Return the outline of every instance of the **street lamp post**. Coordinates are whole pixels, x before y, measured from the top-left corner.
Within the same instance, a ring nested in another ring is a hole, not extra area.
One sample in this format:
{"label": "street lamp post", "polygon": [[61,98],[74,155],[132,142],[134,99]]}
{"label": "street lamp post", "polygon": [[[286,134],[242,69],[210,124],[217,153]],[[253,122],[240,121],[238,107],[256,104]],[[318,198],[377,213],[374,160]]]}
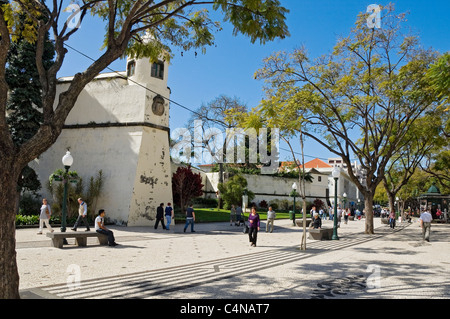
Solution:
{"label": "street lamp post", "polygon": [[332,176],[334,179],[335,188],[334,191],[334,219],[332,240],[339,240],[339,238],[337,232],[338,217],[337,214],[337,201],[338,203],[337,196],[337,185],[340,174],[340,171],[338,167],[335,167],[332,172]]}
{"label": "street lamp post", "polygon": [[64,186],[63,199],[62,215],[61,226],[61,232],[65,232],[66,230],[67,205],[68,182],[68,174],[69,170],[73,163],[73,158],[68,150],[64,156],[63,155],[62,162],[66,171],[65,170],[65,175],[63,179]]}

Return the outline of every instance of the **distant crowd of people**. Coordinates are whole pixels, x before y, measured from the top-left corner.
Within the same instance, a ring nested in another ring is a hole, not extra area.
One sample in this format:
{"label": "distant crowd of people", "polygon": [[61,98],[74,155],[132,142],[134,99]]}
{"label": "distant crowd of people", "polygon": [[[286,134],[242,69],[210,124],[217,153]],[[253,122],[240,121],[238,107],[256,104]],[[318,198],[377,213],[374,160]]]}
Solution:
{"label": "distant crowd of people", "polygon": [[[246,223],[241,205],[232,205],[230,212],[230,226],[234,225],[239,226],[244,225],[245,231],[248,235],[251,246],[256,247],[257,235],[260,228],[260,217],[255,206],[251,207],[251,211],[248,218],[248,223]],[[174,218],[174,210],[170,202],[165,205],[162,202],[157,208],[154,229],[158,228],[160,222],[164,230],[170,230],[170,226]],[[310,213],[311,219],[310,228],[320,229],[322,226],[322,221],[327,219],[332,220],[335,218],[333,206],[329,207],[327,212],[321,208],[317,211],[316,206],[312,206]],[[110,246],[117,246],[114,236],[112,231],[105,227],[104,218],[107,211],[100,209],[94,223],[96,232],[106,235]],[[50,232],[54,231],[49,222],[52,212],[47,200],[44,197],[40,212],[40,221],[38,234],[42,234],[44,224]],[[345,225],[351,216],[359,220],[364,217],[364,212],[354,208],[349,208],[343,209],[338,206],[337,208],[338,228],[343,218]],[[83,199],[79,197],[79,216],[71,229],[76,232],[78,227],[82,222],[85,226],[87,231],[91,231],[87,219],[87,205]],[[430,236],[431,222],[433,218],[429,210],[422,210],[419,221],[423,231],[423,239],[429,241]],[[195,232],[194,228],[195,220],[195,211],[191,203],[185,210],[186,221],[183,230],[185,233],[190,225],[191,232]],[[273,233],[276,216],[276,213],[270,205],[267,212],[266,232]],[[394,230],[396,223],[396,216],[395,211],[388,212],[384,207],[381,211],[381,218],[388,218],[390,227]],[[412,211],[409,211],[404,214],[406,221],[411,222]],[[436,213],[437,218],[443,218],[444,215],[439,208]]]}

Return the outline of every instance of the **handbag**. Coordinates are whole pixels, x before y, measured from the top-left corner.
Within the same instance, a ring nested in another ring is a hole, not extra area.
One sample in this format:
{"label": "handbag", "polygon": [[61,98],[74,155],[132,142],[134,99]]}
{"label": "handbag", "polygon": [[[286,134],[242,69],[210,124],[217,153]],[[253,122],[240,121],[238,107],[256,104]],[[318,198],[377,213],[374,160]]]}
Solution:
{"label": "handbag", "polygon": [[249,233],[249,226],[244,222],[243,232],[244,234]]}

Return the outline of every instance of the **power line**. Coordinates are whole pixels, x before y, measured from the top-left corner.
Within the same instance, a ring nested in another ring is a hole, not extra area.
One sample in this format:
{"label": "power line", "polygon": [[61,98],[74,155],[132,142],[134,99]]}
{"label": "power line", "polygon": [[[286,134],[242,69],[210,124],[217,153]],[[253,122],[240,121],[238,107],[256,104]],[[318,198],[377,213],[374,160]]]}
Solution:
{"label": "power line", "polygon": [[[164,96],[157,92],[152,90],[149,88],[133,80],[128,77],[124,77],[119,71],[114,70],[109,67],[106,67],[106,69],[116,74],[120,77],[137,85],[143,88],[148,91],[160,96],[164,99],[173,104],[180,107],[185,110],[199,116],[203,116],[201,114],[169,98]],[[86,58],[94,62],[96,61],[96,60],[88,55],[77,49],[71,46],[66,43],[64,43],[65,46],[76,52]],[[317,158],[323,160],[328,160],[328,158],[322,158],[315,156],[304,154],[303,155],[303,156],[311,158]],[[279,147],[279,149],[288,152],[293,152],[293,153],[298,155],[302,155],[303,154],[293,151],[289,150]],[[207,119],[213,121],[215,121],[212,119]]]}

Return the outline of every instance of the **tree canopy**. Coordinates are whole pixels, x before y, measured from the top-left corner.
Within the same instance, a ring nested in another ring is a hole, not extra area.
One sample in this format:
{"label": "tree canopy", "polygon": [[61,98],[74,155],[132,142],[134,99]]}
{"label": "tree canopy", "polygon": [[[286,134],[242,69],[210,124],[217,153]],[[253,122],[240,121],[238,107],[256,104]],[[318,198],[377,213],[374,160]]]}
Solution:
{"label": "tree canopy", "polygon": [[[406,14],[397,14],[391,4],[383,9],[383,27],[379,29],[369,29],[366,24],[367,14],[363,13],[359,14],[355,26],[348,36],[340,38],[330,54],[325,54],[315,59],[310,58],[306,47],[300,47],[291,52],[276,52],[264,60],[264,66],[256,72],[256,78],[264,80],[266,84],[266,97],[253,113],[259,113],[259,118],[267,119],[274,118],[283,119],[285,131],[296,135],[301,134],[312,139],[333,153],[342,158],[348,169],[348,174],[365,199],[366,217],[366,233],[373,233],[373,197],[377,186],[384,177],[386,167],[390,160],[405,142],[405,138],[415,121],[428,112],[436,110],[440,105],[436,92],[427,79],[427,72],[438,57],[439,53],[421,48],[418,36],[405,33],[403,25],[406,18]],[[365,173],[365,179],[359,179],[353,171],[351,163],[357,159]]]}
{"label": "tree canopy", "polygon": [[[21,171],[26,165],[48,149],[60,135],[67,117],[85,86],[114,61],[125,54],[138,57],[148,57],[153,60],[162,57],[169,60],[172,48],[179,47],[185,50],[198,49],[204,51],[206,47],[214,43],[214,33],[220,29],[220,24],[211,18],[215,14],[234,26],[234,34],[240,33],[248,37],[252,43],[258,40],[262,43],[290,35],[284,19],[288,10],[282,6],[278,0],[215,0],[211,1],[191,0],[85,0],[73,5],[76,9],[70,19],[64,20],[62,14],[68,5],[62,1],[0,0],[0,244],[0,298],[18,298],[18,284],[19,280],[15,256],[15,233],[14,224],[17,201],[16,187]],[[6,109],[9,87],[5,79],[5,72],[7,65],[7,56],[21,29],[21,16],[28,23],[22,33],[26,41],[35,44],[36,56],[35,61],[41,88],[40,95],[42,110],[42,123],[35,134],[19,146],[14,143],[7,119]],[[105,30],[102,55],[83,71],[75,74],[67,89],[57,95],[57,75],[65,60],[67,52],[66,44],[77,32],[88,14],[92,15],[104,24]],[[48,31],[54,45],[55,55],[52,65],[47,68],[43,59]],[[72,19],[77,19],[76,23],[71,23]]]}

